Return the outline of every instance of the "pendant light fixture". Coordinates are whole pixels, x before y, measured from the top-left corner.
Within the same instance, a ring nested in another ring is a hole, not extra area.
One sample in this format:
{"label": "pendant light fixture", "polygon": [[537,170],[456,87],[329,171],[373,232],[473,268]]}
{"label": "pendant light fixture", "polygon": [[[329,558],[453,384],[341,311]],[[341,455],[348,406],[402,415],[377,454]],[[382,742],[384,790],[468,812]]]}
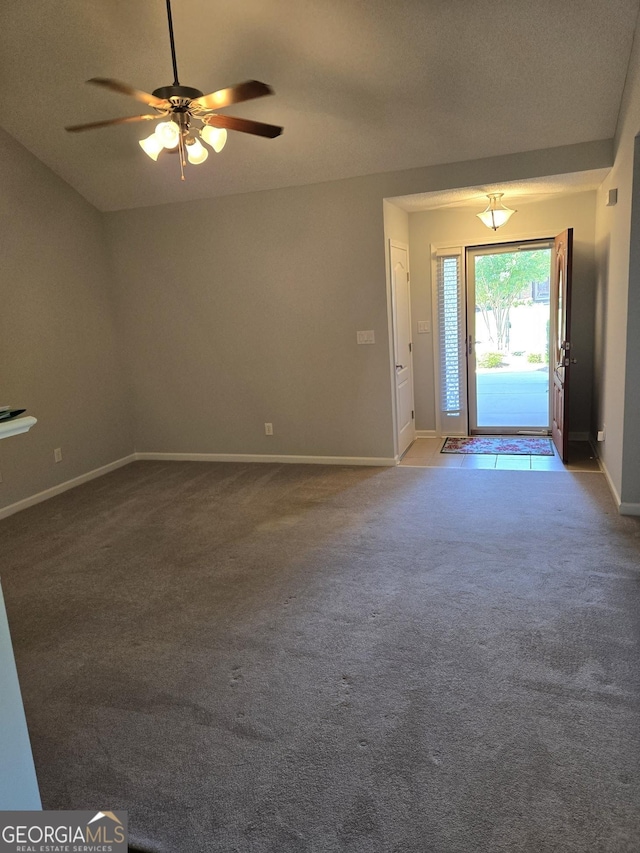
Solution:
{"label": "pendant light fixture", "polygon": [[489,228],[495,231],[500,227],[505,224],[516,211],[508,208],[502,204],[501,199],[505,193],[493,193],[487,195],[489,200],[489,204],[485,210],[477,215],[480,220]]}

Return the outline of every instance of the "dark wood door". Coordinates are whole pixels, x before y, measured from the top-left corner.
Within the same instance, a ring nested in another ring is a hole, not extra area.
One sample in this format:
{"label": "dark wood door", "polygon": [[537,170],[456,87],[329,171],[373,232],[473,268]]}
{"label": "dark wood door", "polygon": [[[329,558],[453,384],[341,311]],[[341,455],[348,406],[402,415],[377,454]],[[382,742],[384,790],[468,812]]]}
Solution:
{"label": "dark wood door", "polygon": [[552,439],[564,463],[568,462],[569,424],[569,394],[571,361],[571,287],[572,265],[573,229],[568,229],[555,238],[555,246],[551,293],[551,310],[553,337],[550,348],[550,356],[554,361],[552,397]]}

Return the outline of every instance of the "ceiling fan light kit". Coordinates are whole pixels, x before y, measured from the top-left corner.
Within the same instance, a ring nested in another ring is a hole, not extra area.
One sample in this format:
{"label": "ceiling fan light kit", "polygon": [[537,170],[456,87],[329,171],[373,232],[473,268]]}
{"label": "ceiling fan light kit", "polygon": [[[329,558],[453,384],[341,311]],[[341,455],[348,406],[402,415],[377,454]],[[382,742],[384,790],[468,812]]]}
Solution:
{"label": "ceiling fan light kit", "polygon": [[223,128],[215,128],[207,125],[200,130],[200,135],[208,145],[209,144],[217,154],[224,148],[227,138],[227,131]]}
{"label": "ceiling fan light kit", "polygon": [[273,90],[266,84],[252,80],[205,95],[198,89],[180,85],[178,77],[170,0],[166,0],[168,24],[174,77],[173,85],[160,87],[150,94],[109,78],[92,78],[88,82],[134,98],[155,110],[154,114],[133,116],[67,127],[68,132],[79,132],[119,124],[150,120],[159,122],[151,135],[139,141],[141,149],[155,162],[164,150],[179,153],[181,179],[184,180],[184,168],[187,164],[198,165],[206,161],[209,149],[201,144],[200,138],[218,154],[224,148],[227,138],[227,129],[273,139],[282,133],[283,127],[221,114],[215,111],[234,104],[272,94]]}
{"label": "ceiling fan light kit", "polygon": [[516,211],[508,208],[500,201],[505,193],[494,193],[486,195],[489,200],[489,204],[483,212],[476,214],[481,221],[488,227],[495,231],[500,227],[505,224]]}
{"label": "ceiling fan light kit", "polygon": [[208,151],[200,142],[197,138],[195,138],[187,141],[187,155],[189,162],[195,165],[203,163],[208,158]]}
{"label": "ceiling fan light kit", "polygon": [[148,137],[139,141],[139,145],[143,150],[152,160],[157,161],[159,155],[164,148],[162,141],[155,132]]}

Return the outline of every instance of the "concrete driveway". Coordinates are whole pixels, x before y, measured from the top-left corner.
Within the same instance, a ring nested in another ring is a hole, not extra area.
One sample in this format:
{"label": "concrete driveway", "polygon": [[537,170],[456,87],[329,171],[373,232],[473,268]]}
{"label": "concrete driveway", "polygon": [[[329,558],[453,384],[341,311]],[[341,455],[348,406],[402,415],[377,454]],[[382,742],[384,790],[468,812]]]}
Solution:
{"label": "concrete driveway", "polygon": [[549,427],[549,378],[548,365],[528,365],[518,369],[509,368],[481,369],[476,372],[478,427]]}

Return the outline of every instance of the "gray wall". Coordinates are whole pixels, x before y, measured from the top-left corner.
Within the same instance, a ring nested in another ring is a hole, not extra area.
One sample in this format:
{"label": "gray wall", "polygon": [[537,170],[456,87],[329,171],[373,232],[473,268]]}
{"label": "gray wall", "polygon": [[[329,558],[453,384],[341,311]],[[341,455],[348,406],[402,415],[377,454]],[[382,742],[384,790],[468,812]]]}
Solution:
{"label": "gray wall", "polygon": [[392,240],[408,245],[409,239],[409,214],[402,209],[386,200],[383,200],[383,207],[385,242],[387,266],[389,268],[390,260],[388,241]]}
{"label": "gray wall", "polygon": [[[39,420],[29,433],[0,440],[0,508],[11,504],[118,459],[132,452],[132,435],[127,414],[127,385],[115,326],[101,214],[9,136],[0,130],[0,404],[24,407]],[[62,447],[63,461],[54,465],[53,449]]]}
{"label": "gray wall", "polygon": [[[598,192],[596,234],[597,282],[595,339],[594,428],[607,430],[605,442],[599,445],[598,450],[611,482],[620,498],[622,486],[623,435],[626,358],[627,308],[629,271],[629,227],[631,212],[631,184],[632,161],[629,151],[617,157],[614,169]],[[614,207],[607,207],[608,190],[618,188],[618,204]]]}
{"label": "gray wall", "polygon": [[[635,138],[640,130],[640,44],[636,41],[629,68],[615,144],[615,159],[613,169],[598,192],[596,230],[597,259],[596,358],[595,391],[597,428],[606,427],[606,438],[599,451],[610,481],[623,505],[623,511],[640,512],[640,384],[640,249],[640,176],[634,176],[634,156]],[[612,188],[618,189],[618,204],[607,208],[608,191]]]}
{"label": "gray wall", "polygon": [[[115,287],[133,384],[137,450],[158,452],[291,454],[390,458],[394,454],[390,371],[383,199],[404,194],[556,174],[611,165],[610,143],[588,144],[424,169],[105,215],[115,278]],[[375,346],[357,346],[356,330],[375,330]],[[263,436],[265,421],[274,423],[274,437]]]}
{"label": "gray wall", "polygon": [[[588,433],[591,426],[591,391],[593,379],[593,338],[595,295],[595,270],[594,247],[596,191],[588,191],[519,205],[517,214],[494,235],[478,220],[473,211],[449,209],[427,211],[409,214],[410,246],[410,260],[412,272],[412,307],[416,409],[416,425],[419,430],[432,430],[436,428],[434,388],[432,293],[430,244],[444,244],[448,246],[468,246],[522,240],[533,237],[554,236],[570,226],[574,229],[573,301],[572,320],[572,354],[579,362],[573,367],[570,406],[570,432]],[[417,334],[418,320],[431,320],[432,334]]]}
{"label": "gray wall", "polygon": [[[388,349],[382,205],[350,189],[347,181],[111,214],[107,218],[117,280],[117,293],[128,347],[136,408],[137,449],[143,451],[240,453],[392,457],[392,423],[389,405]],[[356,331],[372,329],[376,335],[375,346],[357,346]],[[273,422],[274,436],[264,436],[264,422]]]}
{"label": "gray wall", "polygon": [[623,108],[623,121],[619,124],[618,155],[623,150],[630,152],[625,156],[633,158],[631,193],[632,197],[632,207],[630,221],[630,246],[627,309],[626,362],[624,416],[624,443],[621,498],[624,510],[640,516],[640,289],[640,141],[638,137],[640,130],[640,45],[636,39]]}

